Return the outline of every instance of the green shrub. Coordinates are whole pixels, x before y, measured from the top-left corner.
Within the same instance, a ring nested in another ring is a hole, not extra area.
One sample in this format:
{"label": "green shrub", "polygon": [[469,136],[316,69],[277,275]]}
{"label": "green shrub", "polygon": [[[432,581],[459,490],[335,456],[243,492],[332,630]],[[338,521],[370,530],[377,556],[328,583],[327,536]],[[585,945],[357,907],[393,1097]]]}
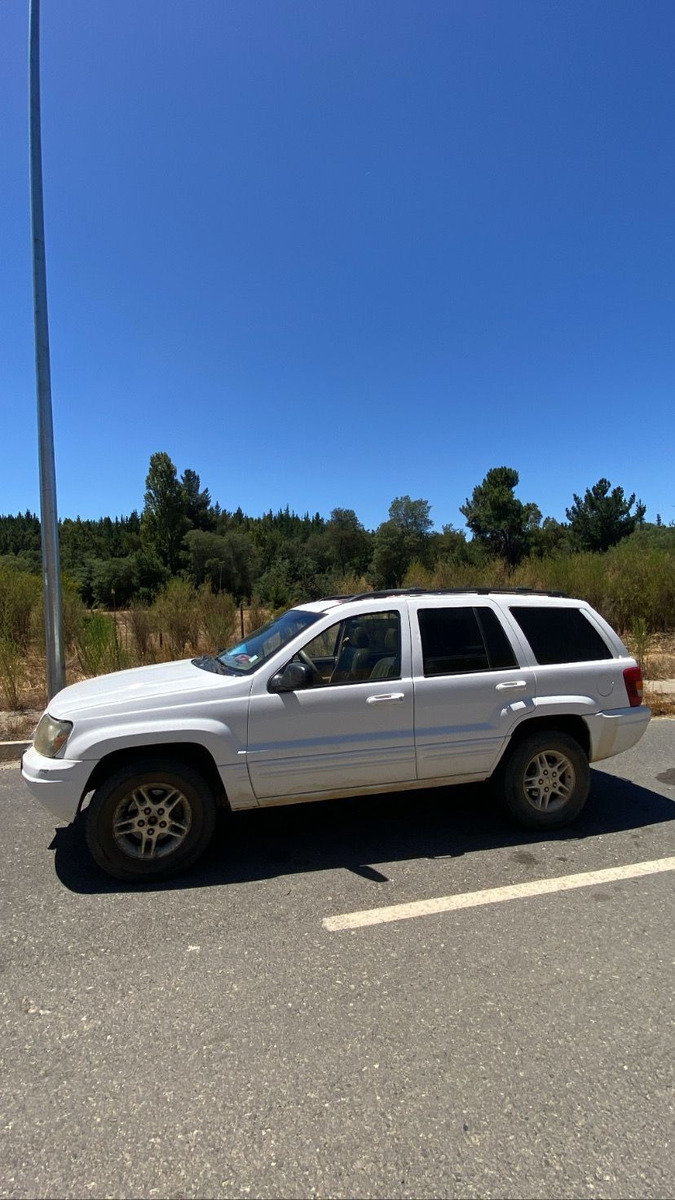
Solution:
{"label": "green shrub", "polygon": [[152,608],[152,619],[162,647],[167,649],[172,658],[182,658],[187,648],[193,651],[198,650],[200,630],[200,615],[196,594],[190,583],[183,579],[176,578],[171,580],[159,595]]}
{"label": "green shrub", "polygon": [[24,652],[28,650],[32,639],[34,622],[41,609],[41,583],[40,578],[12,568],[0,567],[0,637],[18,645]]}
{"label": "green shrub", "polygon": [[209,650],[223,649],[232,642],[237,625],[238,610],[233,598],[225,592],[215,594],[209,584],[202,584],[196,595],[196,603],[205,644]]}
{"label": "green shrub", "polygon": [[154,648],[152,640],[152,621],[150,611],[147,605],[136,603],[131,605],[128,615],[129,626],[137,658],[140,663],[154,661]]}
{"label": "green shrub", "polygon": [[125,648],[121,645],[115,620],[111,615],[94,611],[85,617],[76,640],[76,649],[81,668],[86,675],[93,676],[121,669],[129,665],[129,658]]}
{"label": "green shrub", "polygon": [[347,572],[347,573],[334,576],[331,582],[330,590],[332,594],[341,595],[354,595],[373,590],[372,584],[369,584],[365,576]]}
{"label": "green shrub", "polygon": [[18,710],[21,706],[21,693],[24,676],[25,664],[25,654],[18,644],[5,638],[0,638],[0,684],[6,708],[13,711]]}
{"label": "green shrub", "polygon": [[245,614],[245,633],[248,635],[260,628],[270,619],[270,612],[257,599],[253,599],[248,609]]}
{"label": "green shrub", "polygon": [[67,650],[72,650],[75,646],[87,611],[79,593],[76,583],[65,576],[62,585],[62,602],[64,643]]}
{"label": "green shrub", "polygon": [[653,647],[653,637],[646,621],[642,616],[634,621],[632,628],[627,636],[628,645],[642,671],[643,676],[647,677],[647,664],[650,653]]}
{"label": "green shrub", "polygon": [[644,621],[650,630],[668,631],[675,626],[675,554],[670,548],[627,539],[605,553],[584,552],[571,555],[557,555],[546,558],[530,557],[513,570],[497,559],[474,566],[446,561],[437,563],[433,571],[414,563],[406,574],[405,585],[431,588],[522,587],[562,592],[588,601],[620,632],[625,633],[635,627],[636,622]]}

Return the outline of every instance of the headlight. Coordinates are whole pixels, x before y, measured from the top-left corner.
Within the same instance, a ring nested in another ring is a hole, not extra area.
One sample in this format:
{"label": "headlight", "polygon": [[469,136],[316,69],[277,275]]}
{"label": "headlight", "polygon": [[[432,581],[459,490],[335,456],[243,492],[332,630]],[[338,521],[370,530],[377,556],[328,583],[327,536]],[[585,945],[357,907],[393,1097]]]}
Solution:
{"label": "headlight", "polygon": [[59,720],[51,717],[48,713],[44,713],[35,731],[33,739],[33,744],[36,751],[44,756],[54,758],[65,744],[73,728],[72,722]]}

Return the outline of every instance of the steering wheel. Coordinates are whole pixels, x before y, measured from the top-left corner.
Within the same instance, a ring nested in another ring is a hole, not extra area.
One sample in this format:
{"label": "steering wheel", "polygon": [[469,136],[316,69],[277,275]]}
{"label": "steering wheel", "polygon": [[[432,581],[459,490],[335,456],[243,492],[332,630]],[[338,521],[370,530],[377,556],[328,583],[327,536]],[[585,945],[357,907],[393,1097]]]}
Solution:
{"label": "steering wheel", "polygon": [[313,685],[322,683],[323,681],[320,673],[314,662],[304,650],[297,651],[297,658],[305,665],[309,668],[312,673],[312,681]]}

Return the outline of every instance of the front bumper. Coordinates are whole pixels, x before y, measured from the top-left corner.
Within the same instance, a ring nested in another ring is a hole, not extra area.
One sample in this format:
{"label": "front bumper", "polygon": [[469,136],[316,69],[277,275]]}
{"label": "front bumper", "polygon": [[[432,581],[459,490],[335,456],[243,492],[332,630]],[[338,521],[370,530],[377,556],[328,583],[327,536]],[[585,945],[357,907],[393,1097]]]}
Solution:
{"label": "front bumper", "polygon": [[30,791],[53,816],[64,822],[72,822],[75,816],[93,766],[92,762],[46,757],[39,754],[32,745],[24,754],[22,760],[22,775]]}
{"label": "front bumper", "polygon": [[591,733],[591,746],[590,761],[598,761],[619,754],[635,745],[645,732],[651,716],[651,710],[645,705],[605,711],[586,718]]}

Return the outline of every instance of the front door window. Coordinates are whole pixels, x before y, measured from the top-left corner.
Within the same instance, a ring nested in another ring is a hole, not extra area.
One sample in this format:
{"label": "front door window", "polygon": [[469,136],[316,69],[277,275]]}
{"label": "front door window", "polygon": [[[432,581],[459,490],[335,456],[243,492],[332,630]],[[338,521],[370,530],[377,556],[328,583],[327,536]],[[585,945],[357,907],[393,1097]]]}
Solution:
{"label": "front door window", "polygon": [[348,618],[331,626],[309,642],[295,658],[299,661],[310,661],[316,672],[313,686],[323,686],[358,683],[370,680],[396,679],[401,677],[401,639],[400,614],[395,611],[366,614]]}

